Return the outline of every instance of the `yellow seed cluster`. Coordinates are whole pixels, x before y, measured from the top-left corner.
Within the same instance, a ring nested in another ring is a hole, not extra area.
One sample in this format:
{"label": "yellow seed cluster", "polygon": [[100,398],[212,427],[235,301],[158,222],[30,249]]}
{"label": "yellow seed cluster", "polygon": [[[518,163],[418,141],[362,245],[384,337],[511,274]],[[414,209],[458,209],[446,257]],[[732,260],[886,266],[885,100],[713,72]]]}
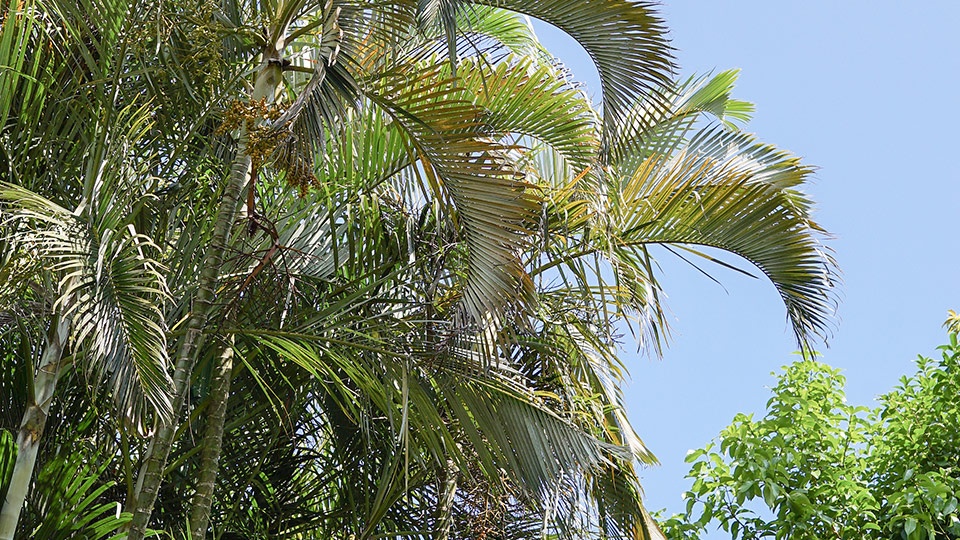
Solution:
{"label": "yellow seed cluster", "polygon": [[187,33],[187,41],[190,45],[190,52],[184,62],[186,70],[190,72],[193,77],[204,83],[204,87],[209,88],[216,86],[222,75],[224,68],[222,37],[224,32],[223,26],[211,23],[196,26]]}
{"label": "yellow seed cluster", "polygon": [[293,144],[293,134],[289,134],[289,137],[283,149],[279,152],[275,164],[285,172],[285,178],[288,185],[297,190],[300,197],[305,197],[310,188],[320,188],[320,182],[313,173],[312,160],[296,150]]}
{"label": "yellow seed cluster", "polygon": [[248,133],[248,139],[246,149],[247,154],[251,157],[252,167],[255,169],[259,169],[263,163],[268,161],[278,147],[288,138],[289,134],[286,130],[277,129],[263,125],[253,126]]}
{"label": "yellow seed cluster", "polygon": [[264,100],[255,100],[250,102],[234,101],[224,113],[223,123],[215,132],[220,135],[226,134],[243,126],[247,132],[246,152],[251,158],[252,167],[257,171],[263,164],[272,162],[275,166],[284,172],[287,184],[298,191],[301,197],[305,196],[310,188],[316,188],[321,185],[312,170],[312,160],[296,150],[293,144],[294,134],[288,129],[272,127],[263,123],[281,117],[282,109],[274,104],[269,104]]}
{"label": "yellow seed cluster", "polygon": [[277,104],[268,104],[265,98],[260,100],[243,101],[237,100],[233,101],[224,113],[224,120],[220,127],[216,130],[215,134],[224,135],[236,129],[243,125],[247,131],[252,133],[261,122],[269,120],[275,120],[281,116],[282,110]]}

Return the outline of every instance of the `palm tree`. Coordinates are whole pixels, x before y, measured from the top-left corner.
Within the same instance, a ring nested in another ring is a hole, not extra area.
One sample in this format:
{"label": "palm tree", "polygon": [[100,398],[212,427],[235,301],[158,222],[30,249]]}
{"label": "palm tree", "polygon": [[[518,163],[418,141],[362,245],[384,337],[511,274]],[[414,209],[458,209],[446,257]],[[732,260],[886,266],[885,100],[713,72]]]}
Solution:
{"label": "palm tree", "polygon": [[157,182],[150,169],[156,165],[158,142],[152,129],[156,110],[130,87],[127,69],[132,40],[128,28],[105,16],[124,12],[114,5],[43,2],[13,2],[4,9],[2,34],[5,89],[2,105],[3,177],[0,186],[0,215],[4,224],[3,253],[6,281],[1,310],[21,320],[21,324],[4,323],[4,345],[19,343],[17,358],[28,377],[26,403],[14,406],[23,411],[16,462],[3,508],[0,538],[12,538],[27,491],[55,388],[66,367],[76,364],[89,385],[115,400],[118,423],[143,434],[172,414],[166,345],[167,329],[160,308],[168,297],[158,246],[141,232]]}
{"label": "palm tree", "polygon": [[[319,530],[368,536],[418,530],[421,536],[473,534],[492,523],[520,535],[539,528],[573,537],[583,530],[648,537],[656,532],[643,510],[633,461],[654,462],[623,414],[613,323],[634,316],[658,349],[664,327],[650,245],[709,246],[735,252],[760,268],[780,290],[802,344],[825,327],[832,262],[820,246],[807,201],[796,189],[808,169],[726,124],[703,124],[706,112],[727,123],[745,117],[746,106],[729,98],[732,74],[673,86],[662,25],[649,4],[625,0],[608,0],[587,6],[560,1],[436,2],[293,1],[142,5],[106,0],[81,6],[50,0],[38,4],[79,52],[51,65],[18,53],[43,47],[1,49],[18,86],[39,78],[29,66],[64,65],[62,74],[81,73],[67,92],[98,91],[86,114],[45,123],[22,112],[56,110],[5,104],[5,117],[32,126],[28,132],[8,128],[3,135],[41,138],[85,128],[95,153],[64,154],[65,171],[95,171],[98,163],[115,163],[137,187],[128,192],[96,181],[47,192],[33,151],[7,159],[21,171],[5,197],[25,241],[63,262],[61,244],[72,223],[91,224],[92,239],[112,234],[131,255],[123,268],[150,276],[137,298],[169,298],[153,325],[174,349],[173,421],[159,424],[147,447],[131,439],[118,442],[133,539],[144,533],[156,500],[154,522],[174,531],[188,514],[193,537],[206,535],[212,506],[218,530],[277,535]],[[599,65],[605,98],[602,114],[563,79],[516,12],[541,17],[576,37]],[[49,37],[31,17],[7,17],[1,44]],[[60,307],[79,305],[72,292],[82,281],[60,280]],[[162,340],[132,356],[157,360]],[[77,348],[78,361],[96,360],[98,350]],[[65,320],[96,321],[75,308]],[[123,371],[106,366],[104,373],[123,381]],[[189,417],[203,422],[180,424],[187,400]],[[3,96],[33,96],[35,91],[18,90]],[[116,110],[104,123],[95,114]]]}
{"label": "palm tree", "polygon": [[[210,316],[211,303],[240,192],[247,184],[253,166],[258,170],[265,151],[276,150],[281,129],[290,129],[296,136],[285,138],[315,146],[323,139],[317,128],[327,120],[336,119],[336,99],[331,106],[329,92],[337,88],[351,90],[351,81],[359,81],[355,89],[388,114],[415,144],[413,148],[431,176],[434,190],[447,194],[448,210],[456,209],[466,227],[471,263],[463,304],[466,315],[477,321],[498,313],[513,294],[520,272],[513,253],[521,238],[519,224],[532,210],[532,201],[500,155],[507,149],[481,138],[479,109],[448,99],[433,100],[426,92],[416,95],[407,90],[411,83],[437,76],[437,69],[395,60],[382,52],[402,47],[396,38],[408,38],[414,21],[429,25],[438,17],[448,35],[455,35],[456,14],[464,8],[451,2],[419,6],[401,3],[388,6],[342,5],[294,1],[262,6],[235,6],[220,15],[230,29],[247,28],[246,20],[264,20],[264,30],[246,50],[260,62],[251,95],[253,102],[272,100],[281,82],[285,56],[298,51],[311,61],[308,79],[288,109],[268,126],[250,113],[270,114],[265,109],[237,108],[238,149],[203,266],[194,307],[186,324],[187,332],[179,348],[174,379],[177,390],[175,408],[179,409],[196,358],[201,331]],[[646,6],[624,2],[611,2],[598,22],[618,25],[634,37],[635,53],[627,55],[631,62],[600,66],[610,94],[610,126],[614,126],[619,98],[641,93],[642,87],[665,77],[654,69],[665,67],[665,45]],[[143,470],[132,534],[135,539],[145,527],[174,432],[173,425],[161,428],[151,447],[151,456]],[[578,36],[593,53],[603,53],[601,36],[585,34],[582,19],[560,7],[519,4],[511,7],[524,11],[543,6],[543,14]],[[298,174],[305,153],[302,148],[281,148],[287,180],[300,188],[312,180],[311,175]],[[625,68],[643,67],[640,78],[625,79]],[[449,96],[451,92],[437,85],[435,92]],[[214,449],[208,462],[216,462]],[[449,49],[455,61],[455,46]],[[479,194],[475,185],[484,186]],[[215,444],[217,436],[207,439]]]}
{"label": "palm tree", "polygon": [[[632,259],[618,262],[621,274],[628,263],[634,266],[633,282],[622,281],[608,286],[598,281],[603,278],[602,271],[590,278],[584,277],[582,284],[571,279],[571,285],[563,289],[543,290],[539,304],[550,308],[537,313],[540,322],[552,321],[552,324],[544,325],[543,333],[526,339],[527,346],[518,348],[516,353],[497,355],[505,365],[515,366],[516,358],[530,358],[530,374],[545,371],[544,367],[569,366],[571,371],[549,372],[542,376],[545,385],[546,381],[574,381],[575,386],[545,386],[537,391],[549,391],[560,396],[567,391],[565,407],[559,410],[576,411],[576,396],[591,395],[587,393],[607,393],[607,407],[599,403],[594,410],[580,411],[580,414],[601,414],[583,425],[587,426],[609,426],[608,432],[597,437],[607,437],[618,445],[631,447],[635,455],[650,461],[652,458],[630,429],[619,404],[619,396],[611,391],[610,381],[616,381],[621,367],[616,362],[609,324],[591,318],[591,314],[601,313],[604,308],[595,301],[603,293],[614,309],[625,312],[631,306],[646,313],[658,313],[657,297],[647,292],[654,277],[651,273],[647,282],[641,282],[637,264],[630,261],[639,259],[645,264],[638,268],[642,271],[648,267],[647,257],[640,258],[635,252]],[[669,231],[677,236],[669,236],[664,233],[640,236],[645,231],[632,230],[633,225],[625,226],[616,220],[608,227],[605,235],[586,236],[591,230],[590,223],[610,218],[601,215],[591,215],[586,212],[595,206],[601,210],[616,215],[610,208],[610,204],[629,199],[621,194],[603,202],[606,206],[591,205],[591,200],[585,193],[587,183],[599,181],[596,178],[584,179],[581,185],[573,184],[577,189],[558,190],[555,198],[558,208],[574,219],[561,220],[556,216],[560,212],[550,207],[547,219],[542,228],[563,230],[563,235],[549,234],[541,245],[547,245],[553,239],[569,244],[573,240],[580,242],[581,248],[572,251],[558,247],[533,253],[528,260],[549,259],[539,261],[530,271],[534,275],[541,275],[553,268],[571,267],[570,276],[589,276],[590,270],[581,263],[585,257],[606,258],[612,238],[620,238],[622,235],[637,234],[637,240],[616,240],[627,245],[621,249],[629,253],[632,248],[638,250],[651,243],[707,243],[688,240],[689,236],[682,236],[684,222],[680,219],[695,220],[704,218],[675,202],[672,212],[658,219],[673,220],[679,224]],[[809,274],[798,281],[816,285],[823,291],[829,285],[830,260],[823,257],[815,239],[815,228],[807,221],[804,212],[795,216],[795,221],[788,222],[788,226],[740,230],[731,236],[723,228],[730,227],[723,221],[717,222],[714,233],[719,240],[713,240],[710,244],[742,253],[765,268],[773,261],[793,259],[800,268],[809,267]],[[695,120],[704,112],[713,112],[723,120],[742,118],[746,112],[746,105],[728,98],[734,74],[725,73],[707,82],[690,83],[694,88],[670,88],[661,91],[664,96],[671,96],[672,102],[666,115],[656,121],[650,120],[646,133],[665,133],[659,144],[667,156],[681,153],[681,148],[690,153],[699,152],[682,134],[694,125]],[[440,313],[444,304],[451,306],[451,298],[455,299],[462,294],[462,285],[451,279],[446,267],[451,270],[464,263],[461,255],[458,262],[455,256],[438,257],[436,250],[446,243],[456,243],[456,231],[448,228],[443,232],[443,222],[430,221],[430,216],[439,215],[433,205],[439,202],[424,205],[422,196],[411,196],[410,201],[422,201],[409,210],[402,210],[401,215],[415,216],[418,214],[425,217],[420,227],[426,227],[423,232],[409,231],[405,236],[411,239],[426,235],[423,246],[432,246],[424,256],[413,256],[413,261],[427,266],[417,266],[412,275],[440,276],[447,275],[448,277],[437,280],[433,285],[424,284],[424,291],[431,291],[429,302],[409,300],[411,306],[423,306],[431,312],[429,314],[416,313],[412,319],[432,321],[433,329],[424,328],[421,339],[437,345],[437,327],[448,323],[441,322],[445,317],[453,317],[456,311],[448,309],[445,315]],[[343,137],[339,145],[328,147],[334,157],[322,161],[331,165],[333,172],[324,171],[325,178],[342,178],[344,175],[351,179],[367,179],[371,171],[398,169],[396,163],[402,163],[403,152],[386,150],[390,146],[383,143],[387,138],[388,126],[379,125],[375,115],[364,116],[357,120],[364,126]],[[611,483],[611,474],[595,474],[591,483],[583,488],[602,502],[605,518],[612,530],[631,530],[639,521],[638,516],[642,515],[642,506],[639,506],[639,488],[629,468],[620,468],[622,475]],[[318,340],[323,341],[331,336],[321,327],[272,333],[262,331],[244,332],[238,329],[238,334],[257,338],[257,344],[268,346],[302,365],[320,371],[328,369],[331,352],[314,344]],[[589,117],[586,120],[573,111],[569,117],[554,119],[553,126],[580,126],[571,131],[574,135],[564,139],[541,125],[536,134],[539,139],[549,141],[552,148],[566,149],[570,157],[566,162],[578,159],[590,163],[599,148],[599,137],[592,133]],[[499,78],[491,73],[475,77],[473,90],[477,95],[512,96],[510,93],[500,91],[500,85],[530,83],[530,89],[537,86],[529,81],[554,84],[554,90],[563,84],[556,85],[554,76],[528,77],[531,71],[524,66],[513,73],[514,79],[501,72]],[[796,161],[781,153],[774,159],[754,163],[745,159],[738,174],[742,175],[744,181],[756,182],[781,172],[785,179],[791,174],[802,176],[806,170],[797,166]],[[441,389],[450,392],[452,399],[442,400],[440,403],[471,403],[462,409],[461,420],[488,419],[487,428],[502,418],[483,404],[497,398],[498,394],[484,394],[481,401],[476,398],[480,395],[470,393],[466,390],[447,387]],[[510,440],[518,440],[516,435],[501,431],[503,446],[485,457],[473,456],[465,459],[466,462],[494,463],[501,459],[507,461],[528,459],[517,471],[537,471],[536,460],[542,461],[543,449],[551,448],[553,441],[541,441],[540,451],[511,456]],[[446,353],[446,362],[453,363],[459,358],[461,363],[445,367],[461,379],[477,376],[477,365],[469,362],[471,350],[455,349]],[[782,239],[788,248],[768,255],[753,250],[750,242],[746,242],[747,249],[741,249],[735,242],[751,239],[751,235],[770,235],[778,244]],[[404,380],[409,386],[410,380],[402,376],[396,385],[380,384],[383,375],[355,375],[367,384],[362,395],[376,396],[382,392],[377,389],[399,387]],[[367,229],[363,234],[355,233],[360,237],[367,237],[375,247],[370,247],[370,253],[410,253],[419,244],[390,248],[390,241],[381,244],[372,239],[380,238]],[[577,93],[569,91],[556,94],[541,91],[543,110],[577,110],[558,106],[565,95],[571,104],[578,101],[570,98]],[[436,372],[439,361],[436,345],[419,352],[420,361],[404,367],[415,370],[420,366]],[[696,178],[705,185],[700,192],[708,193],[715,185],[723,186],[729,177],[715,173],[726,168],[720,163],[713,170],[707,169],[710,174]],[[535,490],[537,485],[550,484],[557,478],[557,472],[541,470],[538,477],[536,472],[531,472],[529,477],[515,480]],[[798,282],[790,280],[788,275],[766,270],[781,289],[789,291]],[[729,190],[725,198],[720,199],[724,204],[738,204],[740,207],[736,212],[750,211],[749,200],[734,199],[735,190]],[[656,166],[656,174],[675,175],[676,173],[663,165],[677,161],[669,161],[663,155],[656,155],[658,160],[648,166]],[[505,115],[505,118],[514,122],[511,128],[502,127],[503,133],[523,133],[522,124],[525,117]],[[826,304],[811,304],[796,311],[807,315],[816,315],[827,307]],[[396,356],[382,352],[389,349],[381,346],[381,358],[365,369],[375,373],[377,364],[389,364],[390,358]],[[539,173],[546,178],[548,172],[562,178],[578,177],[543,165]],[[352,369],[342,365],[346,373],[355,372],[362,356],[354,353],[347,357]],[[590,455],[568,457],[560,462],[590,464]],[[396,287],[407,289],[418,279],[405,276],[397,279]],[[486,103],[485,106],[494,119],[503,104]],[[391,226],[380,226],[388,230],[397,231],[409,226],[395,220]],[[399,341],[380,336],[370,342],[395,345]],[[470,441],[474,447],[490,446],[492,441],[482,438]],[[357,229],[343,224],[339,236],[351,238],[350,232]],[[380,478],[361,474],[347,485],[361,485],[360,478]],[[396,161],[379,162],[381,156],[400,156]],[[425,400],[401,397],[404,403],[423,403]],[[363,223],[360,214],[354,214],[349,223]],[[435,470],[426,477],[441,478],[444,471]],[[337,498],[324,491],[323,500],[329,503]],[[405,294],[398,291],[390,295],[394,306],[398,301],[396,296]],[[801,337],[817,329],[814,325],[800,332]],[[337,417],[336,411],[329,411],[319,418]],[[431,491],[430,500],[435,502],[439,499],[436,491]],[[739,136],[735,130],[729,129],[723,132],[730,136]],[[565,358],[565,362],[547,362],[548,358]],[[443,443],[426,443],[443,451]],[[417,441],[407,441],[408,448],[419,446]],[[390,411],[390,406],[380,405],[382,414]],[[511,329],[515,336],[524,330],[522,327]],[[372,154],[363,154],[364,149],[377,148]],[[580,114],[590,108],[581,102]],[[415,350],[408,353],[415,360],[419,357]],[[444,384],[443,381],[431,382],[427,387]],[[370,317],[362,320],[365,325],[372,325]],[[565,162],[563,159],[553,159],[549,163]],[[778,194],[784,196],[792,194],[788,190]],[[456,498],[456,482],[451,490]],[[627,503],[633,503],[633,511],[623,511],[631,507]],[[807,240],[807,243],[800,242],[798,248],[795,240]],[[736,161],[737,155],[724,156]],[[349,469],[366,470],[358,465]],[[357,160],[345,168],[342,164]],[[688,227],[700,227],[699,221]],[[349,402],[349,393],[341,399]],[[237,487],[231,493],[244,492]],[[568,508],[580,508],[571,502]],[[482,93],[483,84],[490,92]],[[638,287],[633,284],[639,281],[644,287]],[[320,470],[329,470],[335,466],[323,467]],[[337,530],[350,530],[342,525]],[[498,124],[490,119],[490,124],[495,127]],[[333,215],[336,211],[326,211],[324,213]],[[567,314],[558,320],[557,314]],[[335,372],[321,378],[333,377]],[[376,493],[375,487],[371,487],[370,492]],[[402,416],[405,409],[396,412]],[[446,297],[446,300],[437,302],[439,298]],[[597,294],[598,284],[603,285]],[[314,203],[314,207],[321,206],[321,203]],[[292,219],[296,224],[301,218]],[[413,415],[412,408],[406,414]],[[437,415],[441,419],[449,415]],[[379,265],[368,263],[367,267]],[[669,205],[659,209],[670,209]],[[392,503],[392,499],[381,499]],[[756,212],[764,211],[762,206]],[[413,392],[408,385],[407,392]],[[784,220],[793,219],[788,215]],[[424,530],[433,531],[427,526]],[[483,381],[490,385],[489,379]],[[454,433],[453,440],[458,440]],[[368,156],[360,159],[357,156]]]}
{"label": "palm tree", "polygon": [[[17,441],[17,456],[0,518],[0,538],[12,538],[34,468],[51,401],[63,367],[76,357],[90,383],[113,397],[121,416],[129,419],[129,426],[143,428],[170,415],[165,329],[158,305],[167,295],[152,243],[131,224],[133,202],[144,190],[143,162],[130,156],[129,149],[144,139],[150,108],[120,103],[112,92],[115,81],[106,75],[118,61],[115,37],[108,28],[89,29],[100,32],[100,42],[84,52],[62,37],[71,31],[67,13],[51,11],[44,6],[21,3],[7,7],[1,42],[16,44],[4,61],[21,54],[20,69],[3,81],[12,92],[5,94],[2,112],[6,175],[0,189],[4,238],[4,270],[9,274],[5,292],[3,299],[3,312],[45,316],[46,337],[41,341],[28,323],[19,326],[21,332],[3,332],[23,345],[19,360],[28,363],[27,399]],[[50,88],[59,88],[63,95],[50,96]],[[59,204],[39,191],[63,201]],[[34,352],[43,350],[34,364]],[[73,355],[64,357],[68,345]]]}

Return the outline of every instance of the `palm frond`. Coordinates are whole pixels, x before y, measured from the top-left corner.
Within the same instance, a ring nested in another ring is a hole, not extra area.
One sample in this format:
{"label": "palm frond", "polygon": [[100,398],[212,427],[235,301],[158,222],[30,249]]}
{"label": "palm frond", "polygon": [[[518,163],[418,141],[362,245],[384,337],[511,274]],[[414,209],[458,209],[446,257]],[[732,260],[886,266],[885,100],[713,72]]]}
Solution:
{"label": "palm frond", "polygon": [[354,74],[365,74],[377,72],[373,67],[383,61],[389,64],[397,61],[399,57],[399,47],[411,39],[416,24],[418,0],[402,0],[398,1],[378,0],[335,0],[334,7],[340,9],[339,24],[344,31],[339,58],[346,62]]}
{"label": "palm frond", "polygon": [[491,60],[495,63],[502,57],[511,54],[537,60],[546,60],[549,56],[538,41],[531,28],[523,18],[514,12],[489,6],[477,5],[470,5],[459,11],[457,25],[463,35],[458,41],[458,58],[465,59],[470,56],[480,57],[485,56],[492,56]]}
{"label": "palm frond", "polygon": [[494,471],[508,464],[507,472],[521,485],[540,496],[547,494],[567,475],[573,475],[608,462],[611,455],[626,458],[625,449],[595,439],[542,404],[532,395],[495,379],[483,378],[465,379],[443,378],[439,383],[451,413],[465,429],[476,452],[482,455],[489,452],[488,461],[498,466]]}
{"label": "palm frond", "polygon": [[[3,183],[0,193],[11,235],[33,256],[45,259],[58,275],[57,308],[73,320],[75,339],[92,352],[83,365],[95,386],[106,378],[120,410],[138,425],[145,426],[145,415],[156,413],[164,420],[172,414],[169,394],[171,382],[167,371],[166,331],[160,307],[167,294],[161,265],[155,260],[159,249],[133,227],[130,212],[135,208],[136,186],[143,187],[141,164],[132,158],[132,147],[143,140],[149,123],[150,108],[131,107],[107,114],[108,119],[90,140],[85,162],[82,166],[84,193],[75,210],[69,210],[21,186]],[[121,183],[126,184],[127,190],[116,189]]]}
{"label": "palm frond", "polygon": [[21,95],[36,92],[37,88],[30,88],[38,83],[36,77],[40,67],[37,63],[28,64],[31,37],[38,23],[38,14],[33,2],[11,0],[0,8],[0,97],[0,130],[4,127],[13,110],[14,101]]}
{"label": "palm frond", "polygon": [[390,120],[372,107],[365,107],[348,114],[337,137],[330,137],[324,148],[324,152],[318,159],[318,175],[334,186],[331,191],[355,191],[364,192],[383,183],[411,164],[414,160],[403,137],[398,136]]}
{"label": "palm frond", "polygon": [[561,154],[573,168],[573,176],[583,174],[593,163],[600,145],[598,126],[594,111],[585,95],[562,78],[557,68],[547,65],[538,65],[526,58],[508,57],[492,68],[475,61],[463,62],[463,83],[471,92],[473,101],[488,111],[484,121],[502,135],[524,136],[547,144]]}
{"label": "palm frond", "polygon": [[473,3],[498,7],[538,18],[561,29],[580,43],[597,66],[603,91],[603,120],[607,137],[614,141],[630,121],[630,110],[634,103],[642,99],[656,100],[661,94],[661,89],[669,85],[669,79],[672,69],[670,49],[663,22],[655,12],[654,3],[637,0],[605,0],[587,3],[558,0],[477,0]]}
{"label": "palm frond", "polygon": [[739,255],[761,270],[773,283],[784,302],[799,343],[808,348],[812,336],[825,336],[833,309],[832,289],[835,279],[835,262],[820,240],[824,232],[809,216],[811,201],[797,188],[809,174],[811,169],[789,154],[757,141],[748,134],[707,127],[698,134],[682,152],[669,158],[650,157],[625,183],[613,210],[617,224],[613,250],[632,256],[639,256],[635,248],[653,244],[685,244],[718,248]]}
{"label": "palm frond", "polygon": [[370,99],[391,116],[398,133],[406,138],[411,152],[416,156],[435,195],[447,204],[454,220],[462,227],[469,260],[463,295],[464,307],[474,321],[483,321],[490,314],[499,315],[506,305],[525,295],[522,290],[523,272],[517,255],[526,234],[525,224],[535,214],[535,201],[517,171],[513,169],[507,155],[510,149],[485,137],[482,109],[458,97],[463,92],[456,80],[439,77],[437,68],[400,67],[389,76],[383,78],[376,89],[368,92]]}
{"label": "palm frond", "polygon": [[590,493],[597,505],[600,529],[610,538],[624,538],[648,540],[667,540],[664,535],[642,504],[642,490],[630,465],[623,465],[622,468],[602,468],[589,477]]}
{"label": "palm frond", "polygon": [[623,128],[618,138],[612,142],[612,161],[620,173],[626,175],[644,159],[654,154],[671,155],[688,142],[689,135],[705,120],[721,121],[728,129],[736,130],[736,122],[747,123],[754,109],[751,103],[733,98],[732,94],[739,70],[727,70],[712,76],[691,77],[684,81],[666,87],[660,92],[667,101],[666,105],[660,100],[642,99],[633,106],[630,114],[631,122]]}
{"label": "palm frond", "polygon": [[130,513],[120,513],[120,501],[104,501],[103,495],[113,486],[113,482],[104,478],[110,461],[99,463],[96,449],[87,448],[88,452],[71,452],[50,461],[39,471],[35,490],[38,513],[44,517],[38,528],[30,532],[31,537],[58,540],[81,537],[99,540],[115,537],[131,518]]}
{"label": "palm frond", "polygon": [[315,22],[307,21],[308,26],[317,25],[316,29],[298,36],[295,42],[289,46],[296,66],[310,75],[304,83],[298,80],[297,71],[292,71],[293,75],[287,82],[291,90],[288,94],[295,96],[280,118],[273,123],[273,129],[292,131],[290,144],[301,159],[312,161],[312,157],[321,150],[326,137],[325,130],[343,123],[347,108],[359,99],[359,90],[350,72],[337,62],[343,31],[338,22],[340,11],[329,2],[318,14]]}

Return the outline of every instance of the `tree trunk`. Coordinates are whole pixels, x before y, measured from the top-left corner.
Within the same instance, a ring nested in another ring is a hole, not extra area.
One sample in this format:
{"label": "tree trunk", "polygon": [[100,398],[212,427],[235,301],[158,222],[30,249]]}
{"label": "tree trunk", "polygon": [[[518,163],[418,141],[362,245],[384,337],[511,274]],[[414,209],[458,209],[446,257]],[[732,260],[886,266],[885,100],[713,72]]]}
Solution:
{"label": "tree trunk", "polygon": [[[217,215],[214,232],[206,251],[194,304],[187,321],[186,332],[178,350],[174,376],[175,396],[173,407],[175,419],[168,425],[160,427],[151,442],[146,459],[139,473],[135,499],[127,502],[127,509],[134,513],[127,540],[143,540],[162,479],[162,473],[167,461],[189,386],[191,376],[203,339],[202,332],[213,309],[213,304],[223,262],[224,250],[228,244],[243,190],[250,178],[251,159],[247,152],[248,135],[245,128],[241,125],[237,152]],[[272,100],[282,76],[280,62],[273,58],[265,58],[259,70],[252,98]]]}
{"label": "tree trunk", "polygon": [[61,365],[62,352],[70,332],[70,319],[55,316],[49,329],[39,366],[32,380],[31,397],[24,412],[17,439],[18,451],[10,483],[0,515],[0,540],[12,540],[16,530],[22,508],[28,491],[49,409],[55,389]]}
{"label": "tree trunk", "polygon": [[459,470],[456,464],[452,459],[448,459],[444,470],[443,487],[442,496],[439,501],[438,510],[438,529],[436,533],[437,540],[449,540],[452,526],[453,510],[457,489]]}
{"label": "tree trunk", "polygon": [[178,350],[173,380],[176,394],[173,405],[176,420],[159,428],[150,444],[146,459],[138,476],[135,499],[127,502],[127,508],[135,513],[129,531],[128,540],[141,540],[144,536],[157,495],[184,403],[189,388],[191,375],[203,339],[202,332],[211,312],[223,259],[223,254],[236,214],[241,192],[246,182],[250,166],[250,158],[245,153],[246,134],[241,134],[241,140],[228,185],[224,191],[213,235],[204,258],[199,286],[187,324],[186,332]]}
{"label": "tree trunk", "polygon": [[210,517],[214,487],[218,471],[218,464],[222,446],[225,415],[231,381],[234,351],[232,337],[229,342],[225,344],[218,363],[214,368],[211,384],[207,417],[204,434],[199,475],[196,492],[191,502],[190,525],[193,540],[204,540]]}

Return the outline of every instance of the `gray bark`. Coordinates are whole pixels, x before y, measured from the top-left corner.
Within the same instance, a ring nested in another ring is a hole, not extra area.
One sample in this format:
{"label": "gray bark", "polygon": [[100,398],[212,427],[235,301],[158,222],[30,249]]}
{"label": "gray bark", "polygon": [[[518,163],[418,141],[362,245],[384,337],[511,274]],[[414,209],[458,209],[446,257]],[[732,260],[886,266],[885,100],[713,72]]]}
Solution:
{"label": "gray bark", "polygon": [[31,398],[27,404],[19,430],[17,441],[18,451],[9,487],[0,514],[0,540],[12,540],[16,530],[22,508],[28,492],[36,461],[41,439],[60,370],[63,349],[69,337],[70,327],[69,319],[55,316],[49,329],[41,359],[32,382]]}
{"label": "gray bark", "polygon": [[135,500],[127,502],[127,508],[134,513],[127,540],[141,540],[144,536],[162,480],[162,472],[165,467],[178,425],[178,419],[183,407],[191,376],[203,338],[202,333],[211,312],[223,259],[223,255],[236,214],[241,192],[247,180],[250,166],[250,157],[245,154],[245,133],[241,138],[241,145],[234,163],[228,185],[224,191],[213,236],[204,258],[200,281],[193,308],[188,320],[186,333],[179,347],[173,380],[176,392],[173,407],[176,419],[169,424],[160,427],[151,442],[146,460],[139,473]]}
{"label": "gray bark", "polygon": [[452,459],[448,459],[444,471],[444,476],[442,497],[439,501],[438,512],[438,529],[436,533],[437,540],[448,540],[450,536],[452,525],[453,510],[457,489],[459,470],[455,463]]}
{"label": "gray bark", "polygon": [[217,476],[222,445],[225,416],[231,381],[234,351],[232,339],[224,347],[213,373],[203,443],[203,447],[197,489],[191,502],[190,524],[193,540],[203,540],[208,527],[212,504],[214,487]]}

